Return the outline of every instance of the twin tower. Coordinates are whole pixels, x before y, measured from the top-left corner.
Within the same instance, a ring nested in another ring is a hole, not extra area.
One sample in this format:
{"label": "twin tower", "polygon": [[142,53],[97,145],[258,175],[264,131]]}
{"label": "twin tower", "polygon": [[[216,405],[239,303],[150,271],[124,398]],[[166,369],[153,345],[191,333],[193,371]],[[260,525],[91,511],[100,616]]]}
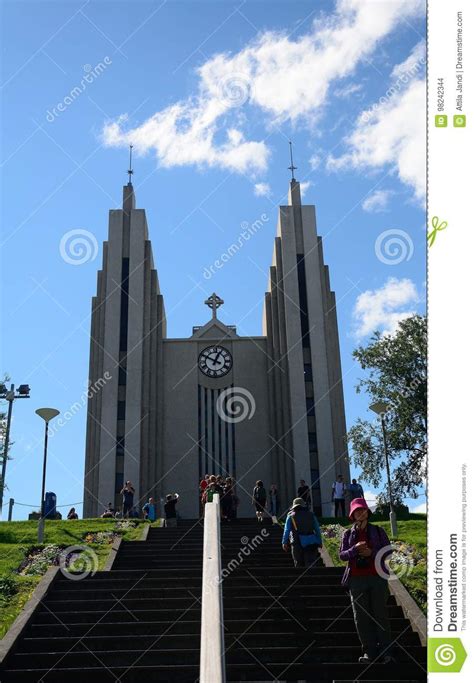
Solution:
{"label": "twin tower", "polygon": [[349,478],[343,393],[335,297],[330,287],[328,267],[324,263],[321,237],[316,234],[315,206],[301,204],[300,183],[291,179],[287,206],[279,206],[278,225],[263,312],[262,336],[239,336],[237,328],[223,324],[216,313],[223,301],[214,293],[205,303],[213,309],[208,324],[194,328],[190,338],[167,337],[165,308],[149,238],[145,210],[136,208],[132,182],[123,188],[123,209],[110,210],[108,239],[103,246],[103,267],[98,273],[97,294],[92,301],[89,383],[84,489],[84,517],[98,517],[109,503],[120,509],[122,484],[130,479],[135,489],[135,503],[141,507],[150,496],[161,501],[167,493],[180,492],[180,515],[196,519],[199,514],[198,482],[207,472],[235,477],[239,505],[238,516],[253,515],[251,496],[256,479],[262,479],[267,490],[275,482],[280,494],[280,512],[284,512],[294,498],[301,479],[311,486],[314,511],[330,516],[332,484],[339,473]]}

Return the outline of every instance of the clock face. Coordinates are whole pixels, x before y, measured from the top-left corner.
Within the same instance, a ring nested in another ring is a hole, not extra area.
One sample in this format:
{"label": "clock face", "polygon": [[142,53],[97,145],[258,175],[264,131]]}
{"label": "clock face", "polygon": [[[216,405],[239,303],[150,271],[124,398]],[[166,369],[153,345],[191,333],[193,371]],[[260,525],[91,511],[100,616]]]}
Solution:
{"label": "clock face", "polygon": [[228,350],[221,346],[209,346],[200,353],[198,361],[199,369],[207,376],[213,378],[218,378],[227,374],[232,367],[233,362],[231,354]]}

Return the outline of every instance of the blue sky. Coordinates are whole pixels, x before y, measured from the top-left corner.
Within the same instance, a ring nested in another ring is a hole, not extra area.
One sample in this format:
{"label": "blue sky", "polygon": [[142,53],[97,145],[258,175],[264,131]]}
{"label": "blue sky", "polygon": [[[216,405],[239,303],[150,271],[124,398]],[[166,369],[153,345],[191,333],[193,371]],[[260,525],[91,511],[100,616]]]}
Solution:
{"label": "blue sky", "polygon": [[[361,372],[350,355],[357,344],[366,342],[374,329],[393,330],[401,316],[424,309],[425,268],[424,193],[424,16],[422,3],[405,0],[394,2],[273,2],[110,2],[4,2],[2,251],[3,255],[2,368],[16,384],[30,383],[32,399],[15,403],[6,497],[39,506],[43,430],[34,409],[48,404],[64,412],[84,393],[88,371],[90,306],[107,231],[108,209],[119,206],[128,163],[128,143],[135,144],[134,179],[138,207],[145,208],[168,319],[168,336],[190,336],[192,326],[206,323],[210,313],[202,302],[214,290],[226,301],[219,314],[227,324],[237,324],[240,335],[260,335],[263,302],[276,227],[278,203],[285,203],[289,177],[288,138],[293,139],[297,177],[304,185],[304,202],[316,205],[318,228],[337,301],[348,427],[360,416],[367,417],[367,397],[355,394],[354,386]],[[46,489],[57,491],[59,505],[81,501],[86,415],[83,409],[52,439]],[[265,213],[270,219],[210,280],[203,273],[238,238],[243,224],[257,221]],[[82,229],[87,249],[74,255],[68,234]],[[14,519],[25,518],[28,508],[16,507]]]}

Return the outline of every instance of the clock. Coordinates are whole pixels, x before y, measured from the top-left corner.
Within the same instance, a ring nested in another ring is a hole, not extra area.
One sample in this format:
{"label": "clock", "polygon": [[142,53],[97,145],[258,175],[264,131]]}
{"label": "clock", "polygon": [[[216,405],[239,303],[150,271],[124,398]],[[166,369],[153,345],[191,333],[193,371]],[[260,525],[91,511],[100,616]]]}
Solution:
{"label": "clock", "polygon": [[227,374],[232,367],[233,361],[231,353],[224,347],[218,345],[205,348],[199,355],[198,364],[199,368],[204,375],[211,378],[218,378]]}

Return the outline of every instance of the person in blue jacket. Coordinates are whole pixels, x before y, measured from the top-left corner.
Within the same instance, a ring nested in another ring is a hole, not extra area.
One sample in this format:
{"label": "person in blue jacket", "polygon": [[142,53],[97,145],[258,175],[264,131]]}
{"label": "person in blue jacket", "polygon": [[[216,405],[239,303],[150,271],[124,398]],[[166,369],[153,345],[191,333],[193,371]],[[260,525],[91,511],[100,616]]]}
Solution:
{"label": "person in blue jacket", "polygon": [[295,498],[286,520],[284,530],[282,542],[283,551],[288,552],[291,546],[291,551],[295,567],[308,567],[315,563],[319,556],[318,549],[322,547],[322,541],[320,529],[318,521],[314,513],[306,507],[306,502],[301,498]]}

